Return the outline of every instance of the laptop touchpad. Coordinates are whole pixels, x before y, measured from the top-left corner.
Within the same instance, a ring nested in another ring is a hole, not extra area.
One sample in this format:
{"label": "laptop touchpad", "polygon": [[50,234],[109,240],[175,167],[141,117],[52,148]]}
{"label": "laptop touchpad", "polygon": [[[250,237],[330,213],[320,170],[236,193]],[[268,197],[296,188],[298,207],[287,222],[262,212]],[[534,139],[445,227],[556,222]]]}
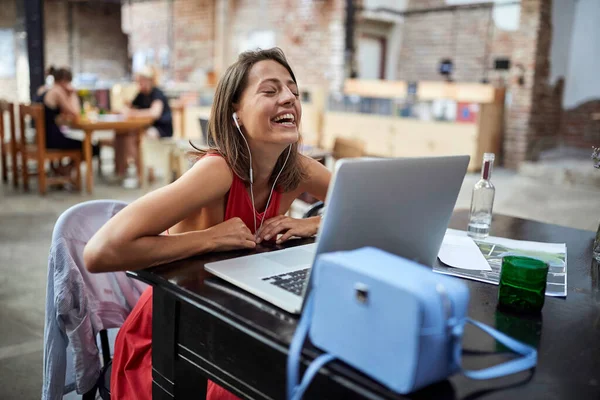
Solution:
{"label": "laptop touchpad", "polygon": [[311,264],[313,260],[314,256],[314,252],[301,249],[292,250],[283,252],[271,252],[263,255],[269,260],[280,264],[284,266],[290,267],[294,267],[301,266],[307,264]]}

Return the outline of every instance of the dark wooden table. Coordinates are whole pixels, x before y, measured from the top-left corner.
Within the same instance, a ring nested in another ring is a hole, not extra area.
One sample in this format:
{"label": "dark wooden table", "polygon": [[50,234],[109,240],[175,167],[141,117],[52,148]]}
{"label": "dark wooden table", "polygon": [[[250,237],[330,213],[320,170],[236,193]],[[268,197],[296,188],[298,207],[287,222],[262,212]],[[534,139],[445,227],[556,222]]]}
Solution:
{"label": "dark wooden table", "polygon": [[[260,399],[283,399],[285,395],[285,379],[287,351],[297,323],[297,318],[205,272],[203,267],[206,262],[247,254],[242,251],[202,256],[130,274],[154,286],[153,311],[153,394],[155,399],[203,398],[207,377],[243,398]],[[409,396],[409,398],[460,399],[573,399],[600,398],[600,285],[598,279],[598,263],[591,261],[593,232],[578,230],[499,215],[494,217],[491,234],[516,239],[550,242],[566,242],[568,255],[568,295],[567,299],[547,297],[541,317],[529,318],[502,313],[496,310],[498,286],[465,280],[471,291],[469,316],[538,347],[538,366],[535,373],[525,372],[504,378],[484,381],[470,380],[459,374]],[[402,398],[342,363],[336,362],[322,369],[311,385],[305,398]],[[488,354],[503,350],[496,342],[478,330],[467,328],[462,345],[471,352],[463,356],[464,367],[479,368],[507,359],[507,354]],[[468,213],[459,211],[453,215],[450,228],[465,229]],[[302,353],[306,364],[321,352],[307,345]],[[299,240],[286,246],[309,243],[309,240]],[[258,251],[269,251],[273,249],[261,247]]]}

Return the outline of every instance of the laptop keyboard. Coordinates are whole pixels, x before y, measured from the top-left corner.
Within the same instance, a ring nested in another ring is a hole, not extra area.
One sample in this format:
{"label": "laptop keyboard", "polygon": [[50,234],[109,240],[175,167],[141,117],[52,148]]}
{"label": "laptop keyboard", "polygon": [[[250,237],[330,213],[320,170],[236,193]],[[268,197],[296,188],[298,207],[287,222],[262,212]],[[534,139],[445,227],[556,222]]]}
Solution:
{"label": "laptop keyboard", "polygon": [[303,269],[291,272],[262,278],[263,281],[266,281],[272,284],[296,295],[301,296],[304,285],[307,278],[310,267],[305,269]]}

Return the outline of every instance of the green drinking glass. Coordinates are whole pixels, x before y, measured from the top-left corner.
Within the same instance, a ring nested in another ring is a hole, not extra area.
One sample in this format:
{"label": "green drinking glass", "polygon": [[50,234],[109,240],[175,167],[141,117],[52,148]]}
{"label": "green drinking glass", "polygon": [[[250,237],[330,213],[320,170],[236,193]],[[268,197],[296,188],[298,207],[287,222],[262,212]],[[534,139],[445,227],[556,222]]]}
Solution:
{"label": "green drinking glass", "polygon": [[539,259],[522,256],[511,255],[503,256],[500,276],[498,302],[500,308],[525,313],[535,313],[540,312],[544,304],[547,276],[549,267],[547,263]]}

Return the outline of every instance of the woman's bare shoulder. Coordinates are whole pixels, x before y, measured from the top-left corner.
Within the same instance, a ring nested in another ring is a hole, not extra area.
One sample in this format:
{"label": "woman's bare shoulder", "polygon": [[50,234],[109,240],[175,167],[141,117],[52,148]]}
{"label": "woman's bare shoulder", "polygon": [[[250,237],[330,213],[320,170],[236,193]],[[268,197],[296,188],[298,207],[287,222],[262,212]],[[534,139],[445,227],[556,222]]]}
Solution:
{"label": "woman's bare shoulder", "polygon": [[61,91],[56,88],[58,87],[54,86],[47,90],[45,95],[44,98],[44,102],[49,106],[54,106],[57,102],[58,97],[61,95]]}
{"label": "woman's bare shoulder", "polygon": [[233,173],[227,161],[221,156],[217,154],[213,155],[211,154],[202,156],[194,162],[193,166],[183,175],[192,178],[197,177],[204,181],[209,177],[211,182],[222,184],[228,187],[230,186],[233,180]]}
{"label": "woman's bare shoulder", "polygon": [[304,156],[300,156],[299,160],[305,173],[305,179],[300,184],[298,190],[300,193],[307,192],[320,199],[324,199],[329,183],[331,176],[331,172],[320,162],[312,158]]}
{"label": "woman's bare shoulder", "polygon": [[308,180],[315,179],[313,178],[317,177],[330,174],[330,172],[321,162],[308,156],[300,155],[299,160]]}

